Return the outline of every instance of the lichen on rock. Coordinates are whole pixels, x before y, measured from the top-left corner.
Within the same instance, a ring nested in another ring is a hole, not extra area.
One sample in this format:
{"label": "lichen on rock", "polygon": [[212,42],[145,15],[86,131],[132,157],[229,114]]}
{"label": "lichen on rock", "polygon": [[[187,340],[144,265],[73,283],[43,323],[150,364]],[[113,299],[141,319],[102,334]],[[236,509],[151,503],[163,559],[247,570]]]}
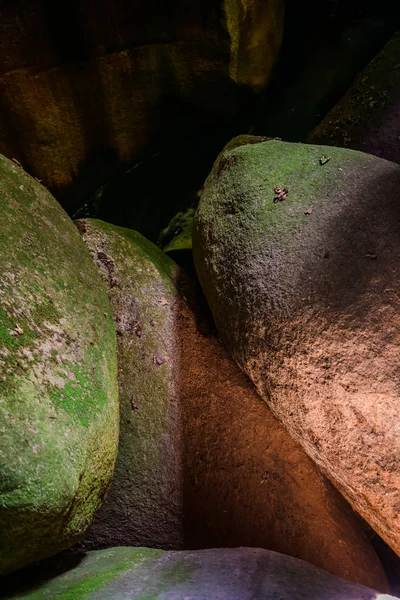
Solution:
{"label": "lichen on rock", "polygon": [[110,482],[116,455],[118,436],[118,414],[115,335],[111,313],[104,287],[73,224],[48,191],[13,162],[0,156],[0,193],[3,211],[0,226],[1,277],[0,282],[0,463],[0,526],[2,533],[0,543],[0,572],[7,572],[72,545],[86,530],[100,504]]}

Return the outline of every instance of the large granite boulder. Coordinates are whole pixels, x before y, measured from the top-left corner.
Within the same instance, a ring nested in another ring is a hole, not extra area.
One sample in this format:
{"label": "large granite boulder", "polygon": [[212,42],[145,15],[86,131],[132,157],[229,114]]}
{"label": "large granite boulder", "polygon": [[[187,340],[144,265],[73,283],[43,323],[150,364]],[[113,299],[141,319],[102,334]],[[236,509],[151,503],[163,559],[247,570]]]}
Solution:
{"label": "large granite boulder", "polygon": [[250,3],[242,0],[186,0],[177,4],[175,0],[139,2],[107,0],[101,4],[62,1],[54,5],[44,0],[20,0],[2,6],[1,20],[0,87],[2,102],[1,106],[0,151],[10,157],[16,157],[32,174],[41,179],[66,206],[71,207],[115,173],[118,166],[130,164],[158,148],[169,147],[168,139],[205,125],[214,128],[214,122],[229,121],[237,114],[249,95],[259,91],[265,86],[279,49],[283,26],[284,0],[256,0]]}
{"label": "large granite boulder", "polygon": [[393,596],[379,593],[371,589],[333,576],[298,559],[262,549],[244,548],[170,552],[144,548],[118,547],[105,550],[89,552],[80,556],[66,556],[48,561],[29,573],[24,572],[24,581],[21,577],[2,581],[2,587],[9,600],[16,598],[23,600],[44,600],[51,598],[97,600],[254,600],[338,600],[391,600]]}
{"label": "large granite boulder", "polygon": [[173,279],[177,267],[160,249],[136,232],[95,220],[86,219],[75,222],[107,287],[113,310],[117,335],[120,397],[120,441],[115,473],[108,498],[90,530],[84,543],[85,547],[103,547],[107,545],[145,545],[153,547],[178,549],[183,547],[183,523],[182,470],[183,450],[181,440],[182,429],[179,396],[179,360],[173,308],[179,296]]}
{"label": "large granite boulder", "polygon": [[14,163],[0,155],[0,193],[2,212],[0,227],[0,342],[0,572],[4,573],[57,552],[75,543],[88,527],[110,483],[117,451],[118,431],[118,409],[115,331],[106,291],[88,252],[73,224],[48,191]]}
{"label": "large granite boulder", "polygon": [[370,153],[400,164],[400,33],[399,31],[362,72],[358,75],[353,84],[343,97],[308,137],[306,141],[313,144],[325,144],[335,146],[345,147]]}
{"label": "large granite boulder", "polygon": [[167,549],[239,546],[265,547],[304,559],[339,576],[382,590],[387,590],[387,583],[380,564],[350,507],[283,428],[258,396],[251,383],[232,360],[216,335],[207,311],[198,298],[198,289],[163,252],[136,232],[89,219],[77,221],[77,225],[107,286],[117,330],[121,411],[120,444],[114,479],[108,497],[83,542],[83,548],[92,549],[112,545],[145,545]]}
{"label": "large granite boulder", "polygon": [[259,392],[292,435],[323,470],[354,507],[395,551],[400,552],[400,483],[399,356],[399,313],[400,217],[399,213],[400,167],[393,163],[351,150],[269,141],[232,148],[219,157],[206,183],[195,220],[193,244],[195,264],[221,336],[237,362],[254,382]]}

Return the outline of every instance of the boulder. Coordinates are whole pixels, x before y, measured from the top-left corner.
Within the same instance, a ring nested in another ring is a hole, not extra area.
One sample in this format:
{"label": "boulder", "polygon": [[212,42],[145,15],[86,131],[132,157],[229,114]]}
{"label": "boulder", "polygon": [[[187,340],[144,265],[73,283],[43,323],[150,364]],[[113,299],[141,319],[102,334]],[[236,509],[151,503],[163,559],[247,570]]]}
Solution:
{"label": "boulder", "polygon": [[400,34],[398,32],[364,70],[358,75],[353,84],[343,97],[308,137],[306,141],[313,144],[325,144],[334,146],[345,147],[370,153],[400,164]]}
{"label": "boulder", "polygon": [[393,597],[333,576],[298,559],[261,549],[245,548],[168,552],[143,548],[118,547],[110,549],[90,552],[76,557],[66,556],[48,561],[29,573],[24,573],[24,582],[20,577],[1,582],[8,598],[18,598],[22,600],[41,600],[47,598],[84,598],[88,600],[113,600],[117,599],[142,600],[146,599],[159,600],[215,600],[309,600],[313,599],[334,600],[389,600]]}
{"label": "boulder", "polygon": [[4,573],[53,554],[75,543],[88,527],[106,492],[113,472],[118,443],[118,399],[115,334],[111,311],[104,286],[75,227],[48,191],[13,162],[0,155],[0,193],[2,212],[0,227],[1,276],[0,281],[0,373],[0,572]]}
{"label": "boulder", "polygon": [[250,381],[234,362],[204,315],[204,311],[188,286],[181,289],[189,302],[181,305],[177,322],[180,342],[180,390],[184,428],[184,467],[185,547],[194,549],[245,546],[265,548],[300,558],[337,576],[383,591],[389,588],[380,563],[355,514],[348,504],[308,457],[299,444],[292,439],[257,393]]}
{"label": "boulder", "polygon": [[388,589],[382,568],[350,507],[314,465],[297,443],[293,441],[258,395],[249,380],[232,360],[216,335],[208,313],[199,298],[199,290],[165,254],[138,233],[90,219],[77,221],[77,225],[108,287],[117,330],[120,386],[121,438],[114,479],[107,499],[83,542],[83,549],[93,549],[111,545],[145,545],[161,548],[245,546],[264,547],[302,558],[339,576],[384,591]]}
{"label": "boulder", "polygon": [[173,0],[133,3],[128,0],[107,0],[100,5],[62,1],[55,6],[44,0],[20,0],[2,7],[0,78],[2,125],[0,131],[0,152],[17,159],[46,185],[66,207],[73,209],[79,202],[120,169],[169,144],[168,138],[182,136],[187,131],[206,126],[212,130],[217,122],[233,120],[252,94],[264,88],[279,49],[283,26],[284,0],[245,2],[241,0],[186,0],[178,5]]}
{"label": "boulder", "polygon": [[236,361],[252,380],[260,394],[292,435],[361,515],[396,552],[400,553],[400,522],[398,509],[400,500],[399,344],[399,313],[400,216],[399,211],[400,167],[393,163],[351,150],[269,141],[230,149],[219,157],[206,183],[195,219],[193,247],[196,268],[221,336]]}
{"label": "boulder", "polygon": [[145,545],[153,547],[178,549],[183,547],[183,528],[182,469],[183,451],[181,437],[182,429],[178,385],[179,361],[173,308],[179,296],[173,279],[178,267],[160,249],[136,232],[91,219],[83,219],[75,222],[107,287],[113,311],[117,336],[120,400],[120,441],[115,473],[108,498],[84,541],[85,548],[113,545]]}

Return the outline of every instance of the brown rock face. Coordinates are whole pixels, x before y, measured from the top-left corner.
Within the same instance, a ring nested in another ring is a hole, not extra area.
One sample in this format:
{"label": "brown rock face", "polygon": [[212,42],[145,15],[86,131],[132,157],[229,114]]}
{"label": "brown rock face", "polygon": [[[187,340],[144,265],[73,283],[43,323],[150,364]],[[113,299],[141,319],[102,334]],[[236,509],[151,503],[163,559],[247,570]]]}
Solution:
{"label": "brown rock face", "polygon": [[182,408],[184,451],[184,476],[185,548],[199,548],[247,546],[266,548],[303,559],[340,577],[384,591],[389,590],[383,570],[352,509],[332,485],[319,471],[300,446],[289,435],[256,392],[250,381],[238,368],[204,317],[204,312],[193,298],[193,291],[181,279],[181,291],[190,300],[180,305],[177,322],[180,342],[180,397]]}
{"label": "brown rock face", "polygon": [[178,135],[192,125],[236,115],[242,99],[242,87],[258,92],[265,85],[280,44],[283,21],[284,0],[246,2],[242,0],[192,0],[137,3],[123,0],[95,3],[88,0],[54,3],[44,0],[19,0],[2,5],[0,32],[0,79],[1,107],[0,152],[16,158],[48,187],[68,206],[101,183],[117,164],[128,164],[146,152],[156,136]]}
{"label": "brown rock face", "polygon": [[117,327],[121,416],[119,453],[110,493],[83,545],[85,549],[116,545],[144,545],[167,548],[197,548],[247,545],[268,548],[301,558],[344,578],[387,591],[387,583],[380,564],[350,507],[282,427],[228,354],[211,326],[208,312],[198,300],[196,288],[167,256],[137,233],[93,220],[82,220],[78,226],[107,284]]}
{"label": "brown rock face", "polygon": [[384,48],[358,76],[350,89],[309,136],[306,141],[313,144],[325,144],[334,146],[345,147],[370,153],[385,159],[400,163],[400,32],[398,32]]}

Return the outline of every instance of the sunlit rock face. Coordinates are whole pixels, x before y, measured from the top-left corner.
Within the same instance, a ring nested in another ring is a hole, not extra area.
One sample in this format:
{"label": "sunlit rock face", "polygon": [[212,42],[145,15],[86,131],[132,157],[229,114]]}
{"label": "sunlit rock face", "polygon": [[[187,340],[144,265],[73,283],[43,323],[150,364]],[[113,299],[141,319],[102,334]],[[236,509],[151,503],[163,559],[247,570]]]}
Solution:
{"label": "sunlit rock face", "polygon": [[204,123],[230,118],[238,113],[244,95],[261,90],[265,86],[280,45],[283,23],[284,0],[255,1],[239,0],[195,0],[133,3],[127,0],[107,0],[99,5],[86,1],[63,2],[56,5],[43,0],[35,3],[19,0],[2,8],[0,32],[0,89],[2,97],[2,124],[0,132],[0,151],[10,157],[15,157],[70,207],[96,186],[118,165],[130,163],[147,151],[157,135],[157,142],[167,146],[165,136],[177,136]]}
{"label": "sunlit rock face", "polygon": [[233,146],[219,157],[205,185],[195,220],[193,247],[196,268],[221,336],[237,362],[250,377],[275,414],[357,510],[398,554],[400,550],[399,504],[400,500],[399,387],[399,206],[400,168],[397,164],[353,150],[271,141],[253,145]]}

